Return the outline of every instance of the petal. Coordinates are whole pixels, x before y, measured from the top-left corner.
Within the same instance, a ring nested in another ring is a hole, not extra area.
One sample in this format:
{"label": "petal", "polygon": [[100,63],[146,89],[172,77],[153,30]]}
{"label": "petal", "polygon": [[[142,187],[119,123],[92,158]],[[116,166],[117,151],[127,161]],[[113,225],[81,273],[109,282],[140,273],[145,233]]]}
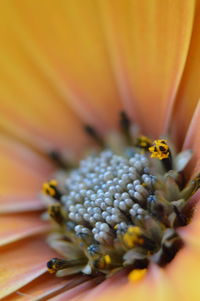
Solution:
{"label": "petal", "polygon": [[174,2],[157,0],[149,1],[125,1],[100,1],[102,15],[102,19],[104,23],[107,40],[111,58],[118,82],[118,85],[124,89],[127,97],[124,97],[124,103],[129,113],[142,125],[145,132],[156,137],[167,129],[171,111],[183,71],[188,51],[192,31],[195,3],[195,1],[183,1],[179,0]]}
{"label": "petal", "polygon": [[15,197],[11,196],[11,197],[8,196],[0,197],[0,213],[3,214],[21,212],[33,211],[37,211],[45,208],[46,207],[44,203],[42,202],[40,198],[34,198],[31,194],[30,196],[24,197]]}
{"label": "petal", "polygon": [[0,221],[0,246],[2,246],[21,239],[27,237],[46,232],[49,230],[49,225],[45,222],[41,220],[39,214],[33,213],[28,213],[24,214],[19,214],[5,215],[1,216]]}
{"label": "petal", "polygon": [[188,245],[195,248],[200,250],[200,240],[198,239],[200,236],[200,190],[198,190],[191,199],[190,202],[190,203],[193,207],[196,206],[194,212],[194,216],[193,216],[190,224],[185,227],[180,228],[179,232],[182,237],[187,244]]}
{"label": "petal", "polygon": [[[4,126],[6,126],[7,119],[25,132],[25,136],[30,132],[34,138],[38,135],[46,144],[65,145],[70,147],[82,145],[83,141],[80,124],[77,115],[85,122],[97,125],[101,131],[104,125],[113,126],[118,118],[118,112],[121,107],[115,81],[113,77],[97,7],[93,1],[62,1],[56,2],[51,0],[47,3],[39,1],[18,1],[1,3],[1,11],[5,12],[1,16],[2,25],[0,30],[2,45],[0,59],[2,66],[0,76],[2,84],[0,94],[2,100],[1,110],[4,114]],[[79,139],[74,139],[74,132],[76,132]]]}
{"label": "petal", "polygon": [[53,167],[48,160],[41,156],[35,153],[28,148],[15,141],[4,137],[0,137],[0,164],[1,168],[0,179],[0,212],[14,212],[39,209],[39,210],[44,207],[43,202],[37,197],[41,189],[41,186],[44,180],[45,180],[50,176],[53,171]]}
{"label": "petal", "polygon": [[200,262],[200,250],[197,251],[193,248],[188,247],[180,251],[175,261],[169,267],[166,272],[173,286],[173,289],[178,293],[180,300],[185,301],[189,300],[196,301],[200,300],[199,278]]}
{"label": "petal", "polygon": [[[119,289],[123,288],[123,286],[127,284],[128,280],[127,273],[127,271],[120,271],[120,272],[104,281],[96,287],[91,290],[90,292],[86,292],[85,295],[86,300],[89,301],[95,300],[96,297],[101,295],[101,294],[107,290],[112,289],[112,287],[116,287]],[[83,299],[84,301],[84,298]]]}
{"label": "petal", "polygon": [[45,237],[38,238],[33,239],[27,239],[0,249],[0,258],[1,256],[0,268],[1,272],[0,277],[0,288],[1,286],[0,295],[0,299],[8,295],[17,290],[45,272],[47,271],[46,262],[51,258],[56,256],[45,243]]}
{"label": "petal", "polygon": [[200,119],[200,101],[199,101],[187,132],[183,147],[183,149],[192,149],[194,155],[193,156],[186,169],[186,176],[187,174],[193,177],[199,173],[200,167]]}
{"label": "petal", "polygon": [[173,130],[173,134],[175,139],[179,141],[179,145],[182,145],[185,135],[196,106],[198,102],[200,94],[199,80],[200,76],[200,38],[199,34],[200,18],[200,2],[197,0],[196,6],[194,22],[193,30],[189,50],[185,67],[178,92],[172,120]]}
{"label": "petal", "polygon": [[92,294],[93,298],[87,298],[87,293],[84,298],[79,300],[89,301],[92,300],[100,300],[105,301],[112,300],[113,298],[117,301],[125,300],[128,301],[140,301],[147,300],[151,297],[156,301],[169,301],[167,300],[173,301],[178,300],[177,297],[176,291],[172,289],[171,285],[165,274],[164,270],[159,268],[156,266],[152,266],[148,272],[147,276],[140,281],[135,283],[128,283],[122,286],[118,286],[113,283],[110,287],[105,290],[103,290],[97,295]]}
{"label": "petal", "polygon": [[[80,277],[80,275],[79,275],[75,277],[67,278],[63,278],[63,279],[55,277],[56,276],[48,273],[43,274],[45,275],[40,276],[29,284],[24,287],[23,287],[16,292],[5,298],[5,301],[10,301],[15,300],[26,301],[31,299],[38,300],[46,299],[58,294],[59,293],[64,290],[68,290],[79,284],[84,281],[85,281],[85,277]],[[84,278],[82,279],[79,278]]]}
{"label": "petal", "polygon": [[[77,298],[79,299],[79,295],[82,295],[86,290],[86,293],[92,289],[102,281],[102,277],[100,276],[93,279],[91,279],[83,283],[76,286],[76,287],[69,290],[60,294],[57,296],[50,299],[52,301],[61,301],[72,300],[73,298],[77,299]],[[80,296],[81,299],[80,300],[82,300],[82,297]]]}

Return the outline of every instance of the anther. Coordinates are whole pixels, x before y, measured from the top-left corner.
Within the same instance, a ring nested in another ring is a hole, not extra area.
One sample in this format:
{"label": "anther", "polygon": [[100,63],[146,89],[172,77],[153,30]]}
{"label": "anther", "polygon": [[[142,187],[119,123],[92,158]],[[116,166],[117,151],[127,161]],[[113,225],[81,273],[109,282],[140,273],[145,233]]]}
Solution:
{"label": "anther", "polygon": [[50,180],[49,182],[45,182],[43,185],[42,189],[43,193],[57,200],[60,200],[62,196],[62,195],[58,189],[57,186],[57,181],[55,180]]}
{"label": "anther", "polygon": [[130,273],[129,273],[128,277],[131,282],[136,282],[142,279],[146,275],[147,271],[147,269],[135,269]]}
{"label": "anther", "polygon": [[55,203],[55,204],[49,206],[48,209],[48,213],[51,218],[57,223],[60,225],[62,225],[64,222],[64,217],[62,211],[61,205],[59,203]]}
{"label": "anther", "polygon": [[83,258],[82,260],[82,258],[74,260],[65,260],[57,258],[52,258],[51,260],[47,262],[47,266],[48,270],[50,273],[54,273],[58,271],[63,269],[72,267],[76,266],[83,265],[86,260]]}
{"label": "anther", "polygon": [[126,246],[130,248],[132,248],[136,245],[142,245],[144,243],[144,239],[142,237],[142,233],[141,229],[137,226],[130,226],[127,231],[123,236],[123,240]]}
{"label": "anther", "polygon": [[101,147],[105,147],[105,144],[103,140],[100,136],[98,132],[93,127],[89,125],[85,125],[84,128],[85,132]]}
{"label": "anther", "polygon": [[131,122],[127,115],[123,110],[120,114],[120,126],[125,137],[128,143],[130,144],[132,140],[130,130]]}
{"label": "anther", "polygon": [[172,169],[172,158],[170,149],[168,143],[167,145],[167,140],[161,139],[154,141],[152,146],[148,148],[151,153],[151,157],[154,158],[156,158],[162,161],[162,163],[166,171],[168,171]]}
{"label": "anther", "polygon": [[53,150],[48,153],[48,154],[50,158],[56,165],[62,169],[67,169],[71,167],[68,162],[65,161],[62,157],[60,152],[55,150]]}
{"label": "anther", "polygon": [[148,151],[149,147],[151,147],[152,143],[151,139],[145,136],[140,136],[136,139],[135,144],[135,146],[140,148],[146,151]]}

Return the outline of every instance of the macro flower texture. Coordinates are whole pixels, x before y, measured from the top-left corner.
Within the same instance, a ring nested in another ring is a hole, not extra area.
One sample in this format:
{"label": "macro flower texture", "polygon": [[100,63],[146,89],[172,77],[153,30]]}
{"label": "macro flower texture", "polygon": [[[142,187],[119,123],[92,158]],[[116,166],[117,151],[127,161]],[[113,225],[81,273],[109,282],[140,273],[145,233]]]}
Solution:
{"label": "macro flower texture", "polygon": [[194,0],[33,0],[9,0],[0,2],[0,193],[0,299],[5,301],[62,300],[104,301],[109,300],[142,301],[150,298],[156,301],[200,300],[200,186],[200,34],[200,0]]}

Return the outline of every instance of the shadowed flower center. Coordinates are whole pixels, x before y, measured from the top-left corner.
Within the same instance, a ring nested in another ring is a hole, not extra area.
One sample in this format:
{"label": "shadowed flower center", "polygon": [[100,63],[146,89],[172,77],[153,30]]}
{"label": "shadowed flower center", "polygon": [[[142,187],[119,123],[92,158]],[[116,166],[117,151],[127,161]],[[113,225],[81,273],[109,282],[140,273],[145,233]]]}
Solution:
{"label": "shadowed flower center", "polygon": [[116,139],[111,138],[112,144],[108,139],[104,141],[93,128],[87,126],[86,131],[100,145],[100,150],[88,156],[79,163],[77,167],[61,173],[57,180],[51,180],[43,185],[43,190],[53,201],[48,210],[48,214],[55,223],[54,232],[49,238],[50,245],[63,255],[63,259],[55,258],[51,259],[47,265],[50,272],[55,272],[57,276],[63,276],[80,272],[87,274],[94,274],[98,273],[111,274],[125,267],[131,267],[134,271],[141,270],[141,272],[133,272],[131,277],[135,280],[136,275],[143,275],[150,262],[154,262],[160,265],[164,265],[171,261],[184,243],[176,231],[177,227],[186,225],[189,221],[184,209],[188,199],[197,189],[199,185],[199,177],[186,185],[182,179],[182,171],[190,158],[190,151],[185,151],[177,155],[170,148],[167,140],[163,139],[152,141],[147,137],[139,135],[131,124],[126,115],[122,112],[121,121],[122,134]]}

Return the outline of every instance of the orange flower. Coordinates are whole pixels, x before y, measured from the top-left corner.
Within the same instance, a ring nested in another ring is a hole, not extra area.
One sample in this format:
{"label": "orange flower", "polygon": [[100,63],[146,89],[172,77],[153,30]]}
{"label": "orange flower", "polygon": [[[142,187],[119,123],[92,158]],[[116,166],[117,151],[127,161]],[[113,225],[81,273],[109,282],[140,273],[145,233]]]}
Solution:
{"label": "orange flower", "polygon": [[[0,2],[0,35],[1,39],[0,56],[0,164],[1,168],[0,179],[0,298],[7,300],[95,300],[108,300],[113,297],[117,300],[145,300],[150,297],[156,300],[200,300],[199,278],[200,246],[198,237],[200,230],[198,204],[191,222],[188,226],[179,229],[179,233],[186,244],[167,266],[162,268],[151,263],[145,276],[132,274],[132,279],[142,278],[137,282],[128,281],[125,270],[102,282],[102,276],[94,277],[77,275],[59,279],[47,272],[46,261],[58,255],[46,244],[46,235],[50,228],[50,224],[40,218],[45,206],[39,196],[42,182],[47,180],[55,170],[55,166],[51,161],[48,155],[50,151],[58,150],[64,153],[80,156],[90,141],[82,130],[82,124],[91,124],[103,135],[117,128],[119,111],[126,111],[131,119],[139,124],[143,133],[157,139],[164,133],[170,132],[178,149],[192,149],[194,154],[185,174],[188,179],[195,176],[200,168],[199,150],[200,140],[200,105],[198,101],[200,93],[199,83],[200,73],[200,38],[199,34],[200,6],[199,1],[119,0],[57,0],[27,0],[9,0]],[[200,195],[196,192],[191,201],[196,204]]]}

